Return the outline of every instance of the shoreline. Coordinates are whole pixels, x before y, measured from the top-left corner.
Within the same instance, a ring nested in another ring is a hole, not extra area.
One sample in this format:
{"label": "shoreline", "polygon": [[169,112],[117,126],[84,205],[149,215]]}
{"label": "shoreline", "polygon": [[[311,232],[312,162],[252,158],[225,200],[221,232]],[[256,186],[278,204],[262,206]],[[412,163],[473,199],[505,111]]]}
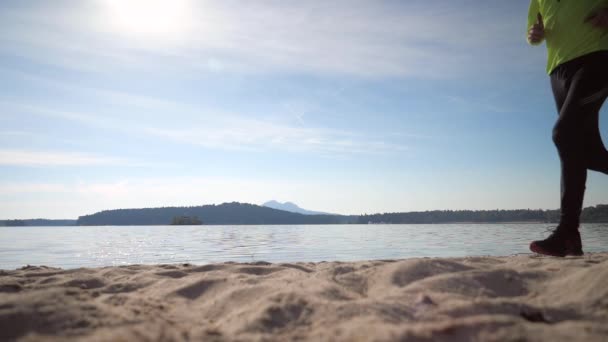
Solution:
{"label": "shoreline", "polygon": [[438,341],[471,340],[497,341],[524,340],[530,341],[569,340],[602,341],[608,333],[608,253],[589,253],[582,257],[555,258],[521,254],[499,257],[418,258],[350,262],[248,263],[137,265],[70,269],[30,266],[15,270],[0,270],[0,340],[35,340],[46,337],[61,339],[69,338],[99,340],[210,340],[214,341],[251,340],[395,340]]}
{"label": "shoreline", "polygon": [[[293,226],[318,226],[329,225],[333,226],[338,225],[350,226],[355,225],[438,225],[461,224],[556,224],[560,222],[556,221],[527,220],[521,221],[458,221],[436,222],[402,223],[380,222],[376,222],[354,223],[350,222],[340,223],[231,223],[209,224],[208,223],[189,225],[185,224],[173,224],[169,223],[165,224],[103,224],[95,225],[89,224],[75,225],[0,225],[0,228],[5,227],[9,227],[13,228],[20,227],[101,227],[111,226],[115,227],[162,226],[174,226],[178,227],[183,226],[280,226],[284,225]],[[581,221],[581,224],[608,224],[608,221]]]}
{"label": "shoreline", "polygon": [[[112,224],[96,225],[26,225],[22,226],[14,225],[0,225],[0,228],[16,228],[39,227],[57,228],[88,227],[165,227],[169,226],[174,227],[193,227],[234,226],[241,226],[245,227],[252,226],[352,226],[359,225],[363,226],[384,225],[440,225],[463,224],[479,225],[518,224],[542,224],[555,225],[559,222],[547,221],[452,221],[448,222],[437,222],[415,223],[392,223],[388,222],[366,223],[253,223],[249,224],[245,223],[233,224],[202,224],[198,225],[150,224],[139,224],[117,225]],[[583,222],[580,224],[608,224],[608,221],[604,222]]]}

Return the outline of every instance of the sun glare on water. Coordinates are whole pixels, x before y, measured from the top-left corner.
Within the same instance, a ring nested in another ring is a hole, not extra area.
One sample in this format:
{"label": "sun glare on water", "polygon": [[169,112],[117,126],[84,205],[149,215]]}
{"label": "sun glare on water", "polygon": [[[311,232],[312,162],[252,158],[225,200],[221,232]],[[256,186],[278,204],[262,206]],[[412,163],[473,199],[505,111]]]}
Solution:
{"label": "sun glare on water", "polygon": [[114,26],[123,33],[145,35],[176,35],[185,30],[187,23],[187,17],[191,10],[190,5],[188,0],[105,0],[104,2],[110,11],[110,15]]}

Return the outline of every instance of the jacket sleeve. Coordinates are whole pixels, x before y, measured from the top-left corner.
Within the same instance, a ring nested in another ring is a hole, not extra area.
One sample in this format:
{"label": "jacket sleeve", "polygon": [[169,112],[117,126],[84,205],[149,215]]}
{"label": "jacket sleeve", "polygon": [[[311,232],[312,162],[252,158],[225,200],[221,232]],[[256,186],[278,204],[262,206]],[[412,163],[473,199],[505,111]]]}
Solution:
{"label": "jacket sleeve", "polygon": [[541,43],[542,43],[542,41],[538,43],[531,43],[528,39],[528,32],[532,26],[536,23],[538,14],[540,13],[540,8],[538,0],[531,0],[530,2],[528,15],[526,33],[526,41],[531,45],[537,45]]}

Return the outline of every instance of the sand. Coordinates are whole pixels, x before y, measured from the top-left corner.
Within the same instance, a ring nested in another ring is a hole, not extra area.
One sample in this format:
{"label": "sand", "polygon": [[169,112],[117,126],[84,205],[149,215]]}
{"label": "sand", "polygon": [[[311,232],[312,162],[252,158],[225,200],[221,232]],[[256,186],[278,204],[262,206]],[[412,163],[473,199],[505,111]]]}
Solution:
{"label": "sand", "polygon": [[0,340],[77,340],[106,341],[171,340],[238,341],[262,340],[367,341],[608,341],[608,252],[577,257],[559,258],[522,255],[503,257],[436,258],[351,262],[294,263],[272,264],[261,262],[244,264],[230,263],[203,265],[137,265],[118,267],[63,269],[30,266],[11,271],[0,271]]}

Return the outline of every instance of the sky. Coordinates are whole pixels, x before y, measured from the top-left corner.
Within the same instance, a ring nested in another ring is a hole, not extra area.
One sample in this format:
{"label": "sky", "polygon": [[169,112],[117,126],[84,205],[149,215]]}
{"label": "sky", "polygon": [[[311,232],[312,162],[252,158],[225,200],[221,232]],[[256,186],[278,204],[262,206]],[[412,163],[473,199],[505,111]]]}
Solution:
{"label": "sky", "polygon": [[[269,200],[291,201],[307,209],[343,214],[458,209],[555,209],[559,207],[559,160],[550,135],[557,114],[545,69],[546,47],[531,47],[525,41],[528,1],[433,0],[383,1],[336,0],[332,1],[76,0],[33,1],[3,0],[0,4],[0,219],[31,218],[74,218],[106,209],[204,205],[235,201],[259,204]],[[584,206],[608,203],[608,177],[590,172]],[[600,118],[602,135],[608,132],[605,107]]]}

